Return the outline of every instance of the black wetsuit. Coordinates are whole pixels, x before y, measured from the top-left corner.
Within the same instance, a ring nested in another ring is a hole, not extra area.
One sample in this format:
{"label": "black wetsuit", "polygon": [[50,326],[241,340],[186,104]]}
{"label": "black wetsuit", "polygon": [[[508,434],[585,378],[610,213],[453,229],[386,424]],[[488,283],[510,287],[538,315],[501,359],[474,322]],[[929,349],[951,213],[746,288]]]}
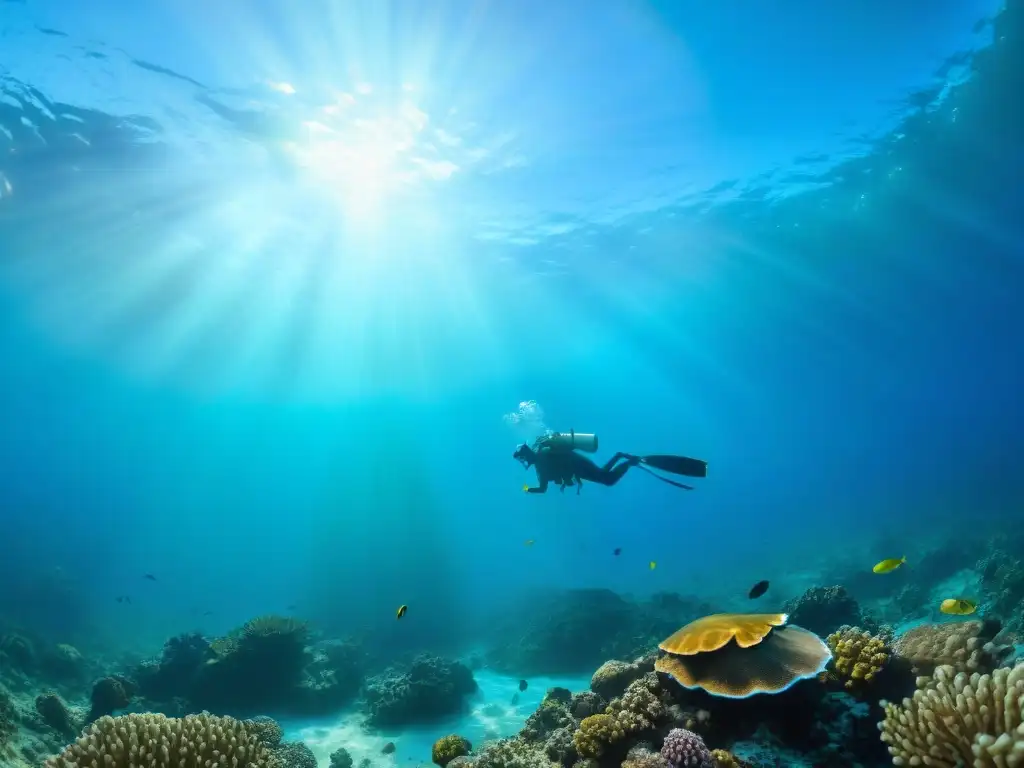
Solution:
{"label": "black wetsuit", "polygon": [[554,450],[543,448],[535,452],[531,450],[532,455],[531,460],[535,467],[539,483],[538,487],[526,487],[528,493],[545,493],[549,483],[557,483],[563,492],[566,486],[577,485],[577,494],[582,485],[582,479],[608,486],[615,485],[628,470],[639,462],[639,458],[623,453],[616,453],[610,460],[600,467],[586,457],[574,451]]}

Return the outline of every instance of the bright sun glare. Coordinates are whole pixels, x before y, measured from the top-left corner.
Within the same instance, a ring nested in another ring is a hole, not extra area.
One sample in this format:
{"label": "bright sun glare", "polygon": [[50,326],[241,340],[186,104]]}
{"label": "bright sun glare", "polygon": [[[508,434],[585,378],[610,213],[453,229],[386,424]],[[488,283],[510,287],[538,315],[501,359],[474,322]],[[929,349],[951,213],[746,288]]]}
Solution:
{"label": "bright sun glare", "polygon": [[[415,104],[411,86],[405,86],[402,100],[391,106],[374,101],[371,87],[363,83],[353,93],[339,93],[335,102],[321,107],[318,116],[302,121],[303,137],[286,145],[295,162],[325,194],[337,200],[347,212],[358,214],[364,219],[384,208],[390,199],[427,181],[439,182],[448,181],[460,168],[439,151],[448,135],[431,125],[429,116]],[[290,96],[296,93],[295,88],[281,84],[274,89]]]}

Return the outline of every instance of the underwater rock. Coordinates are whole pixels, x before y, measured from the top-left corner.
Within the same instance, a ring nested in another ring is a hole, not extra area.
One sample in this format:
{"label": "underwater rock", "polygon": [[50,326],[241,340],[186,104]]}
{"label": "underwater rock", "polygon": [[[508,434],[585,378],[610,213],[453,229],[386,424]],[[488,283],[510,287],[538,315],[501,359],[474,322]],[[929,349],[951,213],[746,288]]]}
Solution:
{"label": "underwater rock", "polygon": [[34,644],[23,634],[16,632],[0,633],[0,667],[7,665],[16,670],[23,672],[31,672],[35,666],[36,654]]}
{"label": "underwater rock", "polygon": [[288,617],[261,616],[210,643],[211,658],[207,659],[192,679],[188,697],[194,706],[201,709],[239,714],[272,713],[288,713],[300,710],[304,700],[303,684],[306,680],[305,668],[312,658],[307,648],[309,630],[307,624]]}
{"label": "underwater rock", "polygon": [[611,698],[622,695],[628,685],[640,677],[645,673],[653,670],[653,660],[650,667],[645,669],[640,663],[611,660],[601,665],[594,673],[591,679],[590,687],[592,691],[606,698]]}
{"label": "underwater rock", "polygon": [[829,587],[814,587],[804,592],[799,598],[787,602],[784,609],[788,616],[788,622],[823,636],[827,635],[843,625],[857,625],[864,626],[868,629],[874,629],[870,622],[865,622],[858,604],[848,593],[844,587],[837,585]]}
{"label": "underwater rock", "polygon": [[463,664],[428,655],[419,655],[412,663],[407,672],[392,670],[369,679],[363,689],[363,710],[370,727],[395,727],[433,721],[458,713],[464,708],[466,697],[477,691],[477,684],[470,669]]}
{"label": "underwater rock", "polygon": [[561,590],[539,596],[517,609],[509,610],[490,630],[492,636],[486,656],[487,664],[493,669],[517,676],[590,673],[608,659],[631,660],[650,651],[658,640],[679,626],[679,620],[697,616],[707,607],[700,601],[669,593],[661,593],[646,601],[629,600],[609,590],[600,589]]}
{"label": "underwater rock", "polygon": [[54,684],[79,684],[86,678],[88,671],[88,664],[85,658],[78,649],[69,644],[62,643],[42,652],[40,660],[40,671],[42,676]]}
{"label": "underwater rock", "polygon": [[64,738],[73,737],[78,729],[71,711],[59,696],[55,692],[49,691],[41,694],[35,699],[35,708],[44,724],[51,728]]}
{"label": "underwater rock", "polygon": [[90,696],[91,708],[86,721],[91,722],[105,715],[110,715],[115,711],[128,706],[134,693],[134,687],[127,679],[116,676],[110,676],[99,679],[94,685]]}
{"label": "underwater rock", "polygon": [[432,746],[432,762],[442,768],[446,768],[451,761],[459,757],[464,757],[470,754],[472,746],[468,740],[456,734],[452,734],[437,739]]}
{"label": "underwater rock", "polygon": [[311,660],[305,671],[305,677],[295,704],[297,714],[320,715],[339,711],[351,703],[357,696],[363,683],[367,656],[361,647],[350,641],[331,641],[312,648]]}
{"label": "underwater rock", "polygon": [[330,754],[330,768],[353,768],[353,759],[350,753],[343,746]]}
{"label": "underwater rock", "polygon": [[1024,567],[1018,559],[1001,549],[994,549],[976,563],[976,570],[980,573],[982,590],[985,600],[985,614],[1002,620],[1005,630],[1015,633],[1024,633]]}
{"label": "underwater rock", "polygon": [[592,691],[585,691],[575,694],[573,694],[569,704],[569,711],[576,720],[580,720],[591,715],[604,711],[607,705],[607,701],[600,695]]}
{"label": "underwater rock", "polygon": [[0,686],[0,756],[6,754],[10,744],[18,730],[17,715],[9,694]]}
{"label": "underwater rock", "polygon": [[210,645],[204,637],[197,633],[188,633],[173,637],[166,641],[159,661],[145,663],[133,670],[133,677],[137,683],[140,694],[152,700],[162,702],[177,698],[188,698],[194,681],[207,661],[212,658]]}

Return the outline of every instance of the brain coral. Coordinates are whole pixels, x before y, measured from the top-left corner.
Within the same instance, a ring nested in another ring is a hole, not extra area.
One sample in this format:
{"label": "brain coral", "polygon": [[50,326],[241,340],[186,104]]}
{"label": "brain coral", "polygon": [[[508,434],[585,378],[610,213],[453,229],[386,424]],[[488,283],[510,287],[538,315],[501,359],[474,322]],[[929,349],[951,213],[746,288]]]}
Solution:
{"label": "brain coral", "polygon": [[115,718],[108,716],[101,717],[75,742],[65,748],[61,754],[46,760],[45,768],[92,768],[99,765],[110,768],[201,768],[205,766],[222,765],[238,768],[270,768],[269,753],[254,735],[250,735],[242,723],[232,718],[207,715],[192,715],[178,719],[156,714],[131,714]]}
{"label": "brain coral", "polygon": [[879,725],[882,740],[887,743],[895,765],[926,765],[938,768],[957,768],[963,766],[978,768],[1011,768],[1024,764],[1024,721],[1021,716],[1024,703],[1024,662],[1011,669],[1001,668],[988,675],[959,673],[951,666],[938,666],[933,678],[919,681],[919,689],[899,706],[889,703],[885,704],[885,719]]}
{"label": "brain coral", "polygon": [[991,642],[1000,629],[998,622],[975,620],[920,625],[900,635],[893,645],[895,655],[909,662],[915,674],[928,675],[939,665],[949,665],[960,671],[985,673],[996,667],[1004,651]]}

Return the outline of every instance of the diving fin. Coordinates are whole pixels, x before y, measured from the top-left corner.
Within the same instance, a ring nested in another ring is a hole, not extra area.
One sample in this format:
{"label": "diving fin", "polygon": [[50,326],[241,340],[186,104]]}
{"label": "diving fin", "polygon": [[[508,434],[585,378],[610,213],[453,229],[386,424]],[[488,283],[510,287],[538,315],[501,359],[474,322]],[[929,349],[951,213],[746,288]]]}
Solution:
{"label": "diving fin", "polygon": [[639,457],[640,463],[649,467],[674,474],[690,477],[705,478],[707,474],[707,461],[682,456],[668,455],[649,455]]}

